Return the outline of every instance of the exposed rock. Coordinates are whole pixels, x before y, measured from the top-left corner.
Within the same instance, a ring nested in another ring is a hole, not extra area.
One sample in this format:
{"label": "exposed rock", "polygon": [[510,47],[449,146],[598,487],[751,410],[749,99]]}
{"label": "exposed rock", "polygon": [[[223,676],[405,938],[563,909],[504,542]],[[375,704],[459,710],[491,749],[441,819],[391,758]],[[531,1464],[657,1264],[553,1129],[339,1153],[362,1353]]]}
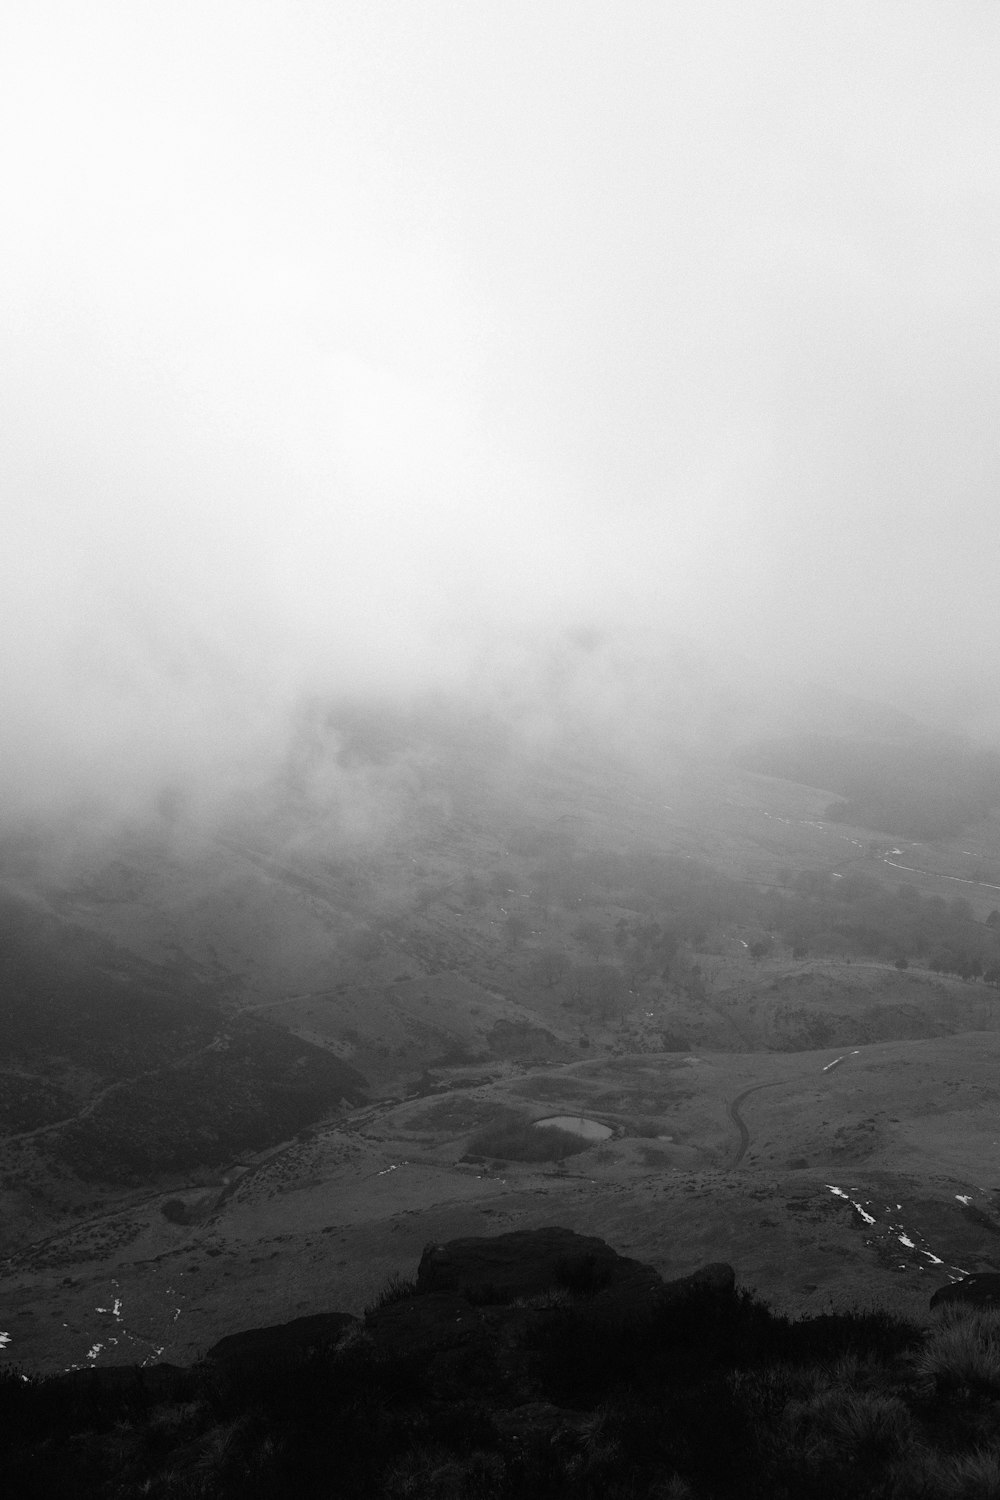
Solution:
{"label": "exposed rock", "polygon": [[971,1273],[959,1281],[948,1284],[936,1290],[930,1300],[930,1308],[954,1302],[965,1303],[980,1306],[1000,1306],[1000,1273],[993,1272]]}
{"label": "exposed rock", "polygon": [[417,1295],[437,1291],[457,1292],[476,1303],[501,1304],[559,1287],[579,1297],[627,1290],[647,1299],[664,1285],[655,1268],[619,1255],[600,1238],[584,1236],[560,1227],[547,1227],[490,1237],[460,1239],[425,1247],[417,1272],[416,1285]]}
{"label": "exposed rock", "polygon": [[336,1346],[350,1327],[358,1324],[358,1318],[340,1311],[300,1317],[284,1324],[255,1328],[224,1337],[207,1351],[205,1359],[225,1366],[242,1365],[252,1363],[272,1368]]}
{"label": "exposed rock", "polygon": [[723,1262],[713,1262],[684,1277],[666,1282],[663,1289],[669,1299],[684,1297],[695,1290],[725,1295],[733,1292],[735,1288],[735,1270],[730,1264]]}
{"label": "exposed rock", "polygon": [[397,1356],[406,1356],[414,1353],[429,1354],[486,1338],[483,1315],[461,1295],[451,1292],[437,1292],[404,1299],[373,1311],[366,1316],[365,1329],[379,1349]]}
{"label": "exposed rock", "polygon": [[500,1345],[497,1329],[489,1325],[480,1310],[454,1292],[430,1292],[424,1297],[410,1297],[367,1314],[365,1330],[380,1355],[418,1367],[421,1381],[431,1398],[441,1401],[465,1401],[473,1394],[488,1394],[495,1400],[507,1384],[497,1360]]}

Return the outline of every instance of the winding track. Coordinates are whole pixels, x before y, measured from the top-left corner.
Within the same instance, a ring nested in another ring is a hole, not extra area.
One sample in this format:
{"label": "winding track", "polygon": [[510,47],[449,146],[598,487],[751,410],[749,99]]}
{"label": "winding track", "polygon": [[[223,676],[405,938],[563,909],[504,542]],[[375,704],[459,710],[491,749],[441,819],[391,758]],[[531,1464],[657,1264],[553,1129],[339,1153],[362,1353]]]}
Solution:
{"label": "winding track", "polygon": [[740,1104],[750,1095],[761,1090],[777,1086],[785,1080],[777,1080],[767,1083],[753,1085],[744,1090],[728,1104],[727,1109],[729,1117],[738,1130],[740,1137],[740,1143],[732,1164],[732,1168],[738,1166],[742,1161],[750,1144],[751,1139],[749,1131],[739,1111]]}

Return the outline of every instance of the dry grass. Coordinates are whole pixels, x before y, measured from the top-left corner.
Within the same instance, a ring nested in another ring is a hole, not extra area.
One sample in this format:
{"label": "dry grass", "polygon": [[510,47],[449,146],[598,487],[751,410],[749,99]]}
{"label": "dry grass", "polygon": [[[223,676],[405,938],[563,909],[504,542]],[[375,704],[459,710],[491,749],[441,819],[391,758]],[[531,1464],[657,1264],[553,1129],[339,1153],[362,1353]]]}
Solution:
{"label": "dry grass", "polygon": [[939,1386],[950,1387],[966,1386],[992,1391],[1000,1391],[1000,1309],[974,1308],[953,1304],[942,1312],[938,1326],[930,1335],[919,1357],[917,1367],[921,1374],[933,1378]]}

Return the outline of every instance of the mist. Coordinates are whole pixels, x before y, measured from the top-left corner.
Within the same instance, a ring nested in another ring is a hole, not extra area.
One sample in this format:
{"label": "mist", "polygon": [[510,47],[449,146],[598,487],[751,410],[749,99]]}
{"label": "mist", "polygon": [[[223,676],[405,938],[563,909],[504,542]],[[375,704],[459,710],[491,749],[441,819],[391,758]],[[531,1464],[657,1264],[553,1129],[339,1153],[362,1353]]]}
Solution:
{"label": "mist", "polygon": [[200,807],[243,794],[284,763],[308,702],[339,697],[406,703],[436,693],[503,717],[536,738],[589,714],[610,733],[665,732],[663,706],[637,713],[663,661],[685,661],[685,680],[819,682],[972,732],[996,732],[994,594],[1000,121],[993,63],[1000,18],[991,4],[683,4],[495,6],[271,3],[74,6],[14,5],[2,24],[0,96],[4,130],[0,377],[6,414],[0,561],[0,746],[10,813],[86,804],[134,814],[177,786]]}

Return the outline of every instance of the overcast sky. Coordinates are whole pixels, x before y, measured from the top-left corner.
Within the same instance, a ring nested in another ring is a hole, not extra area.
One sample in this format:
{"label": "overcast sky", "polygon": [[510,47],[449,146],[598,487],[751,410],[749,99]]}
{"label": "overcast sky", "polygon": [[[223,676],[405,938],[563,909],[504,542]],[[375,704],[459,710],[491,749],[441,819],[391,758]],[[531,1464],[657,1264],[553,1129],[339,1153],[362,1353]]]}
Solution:
{"label": "overcast sky", "polygon": [[4,456],[0,476],[0,743],[15,796],[129,765],[154,780],[176,763],[207,771],[270,741],[300,691],[461,680],[485,638],[595,626],[648,642],[682,636],[792,672],[998,729],[1000,479],[1000,5],[983,3],[790,3],[308,0],[12,2],[0,22],[0,297]]}

